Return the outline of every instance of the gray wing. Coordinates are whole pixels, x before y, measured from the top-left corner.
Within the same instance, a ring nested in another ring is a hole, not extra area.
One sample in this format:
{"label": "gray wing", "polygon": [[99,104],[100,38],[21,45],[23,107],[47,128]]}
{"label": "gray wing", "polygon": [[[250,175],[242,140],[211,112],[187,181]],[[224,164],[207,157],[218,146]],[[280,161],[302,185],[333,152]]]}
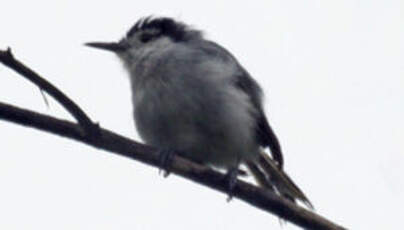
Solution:
{"label": "gray wing", "polygon": [[225,61],[229,61],[229,57],[233,61],[237,63],[240,68],[240,74],[235,77],[235,85],[240,89],[246,93],[249,97],[257,112],[256,119],[255,130],[256,128],[256,137],[259,144],[263,147],[269,147],[272,155],[275,160],[280,168],[284,167],[283,166],[283,157],[281,148],[277,137],[269,124],[262,107],[262,90],[258,84],[238,62],[232,54],[224,48],[217,44],[213,42],[204,40],[205,41],[199,41],[195,44],[192,44],[205,51],[208,55],[212,55],[217,58],[221,58]]}
{"label": "gray wing", "polygon": [[264,113],[262,106],[262,91],[257,82],[252,78],[245,72],[239,76],[237,76],[236,85],[248,95],[254,106],[258,112],[258,114],[256,117],[256,137],[260,145],[264,147],[269,147],[271,151],[273,157],[281,168],[283,167],[283,156],[280,144],[278,139],[270,125]]}

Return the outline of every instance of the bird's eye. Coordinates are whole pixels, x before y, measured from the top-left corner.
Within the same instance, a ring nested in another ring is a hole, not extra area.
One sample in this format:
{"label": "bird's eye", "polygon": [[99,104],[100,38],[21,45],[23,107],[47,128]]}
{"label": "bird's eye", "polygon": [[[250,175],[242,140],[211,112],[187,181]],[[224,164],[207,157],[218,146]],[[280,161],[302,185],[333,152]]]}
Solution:
{"label": "bird's eye", "polygon": [[145,33],[141,35],[140,40],[142,43],[146,43],[150,41],[154,36],[154,35],[149,33]]}

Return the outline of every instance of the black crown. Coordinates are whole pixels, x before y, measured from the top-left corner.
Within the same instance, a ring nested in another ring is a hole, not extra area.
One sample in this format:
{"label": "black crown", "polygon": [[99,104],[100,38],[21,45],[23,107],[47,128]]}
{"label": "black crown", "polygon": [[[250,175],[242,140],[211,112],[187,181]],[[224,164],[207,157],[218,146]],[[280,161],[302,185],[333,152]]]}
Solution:
{"label": "black crown", "polygon": [[175,41],[186,41],[194,38],[198,38],[202,37],[201,31],[191,28],[185,24],[181,22],[175,21],[174,19],[165,17],[155,18],[150,16],[139,19],[135,24],[128,32],[126,36],[128,38],[132,37],[136,33],[141,31],[152,30],[157,30],[160,35],[167,36],[171,38]]}

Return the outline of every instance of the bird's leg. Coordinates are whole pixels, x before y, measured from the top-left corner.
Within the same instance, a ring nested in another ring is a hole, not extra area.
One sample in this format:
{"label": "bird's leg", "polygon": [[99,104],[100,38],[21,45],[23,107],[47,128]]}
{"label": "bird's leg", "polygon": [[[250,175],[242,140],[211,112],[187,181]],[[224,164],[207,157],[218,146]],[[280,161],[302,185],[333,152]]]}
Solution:
{"label": "bird's leg", "polygon": [[233,191],[237,183],[237,176],[239,175],[239,171],[241,170],[238,169],[240,164],[240,160],[238,159],[235,167],[229,168],[225,176],[225,178],[227,185],[228,198],[227,199],[228,203],[233,197]]}
{"label": "bird's leg", "polygon": [[238,169],[236,168],[232,168],[228,170],[225,176],[225,178],[227,185],[228,198],[227,199],[228,203],[233,197],[233,191],[237,183]]}
{"label": "bird's leg", "polygon": [[171,149],[161,149],[163,150],[159,150],[159,175],[162,171],[163,172],[163,176],[166,177],[170,174],[170,171],[172,160],[175,154],[175,151]]}

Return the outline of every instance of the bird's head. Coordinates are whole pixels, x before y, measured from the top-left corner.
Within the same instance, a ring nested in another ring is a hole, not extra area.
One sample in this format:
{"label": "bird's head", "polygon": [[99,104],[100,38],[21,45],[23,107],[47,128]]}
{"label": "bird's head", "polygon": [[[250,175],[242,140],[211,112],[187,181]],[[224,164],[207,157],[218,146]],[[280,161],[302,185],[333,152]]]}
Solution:
{"label": "bird's head", "polygon": [[88,46],[114,52],[127,64],[143,54],[149,52],[166,47],[173,43],[186,42],[195,39],[202,39],[202,32],[194,29],[183,23],[167,17],[154,18],[150,16],[138,20],[120,41],[116,42],[90,42],[85,44]]}

